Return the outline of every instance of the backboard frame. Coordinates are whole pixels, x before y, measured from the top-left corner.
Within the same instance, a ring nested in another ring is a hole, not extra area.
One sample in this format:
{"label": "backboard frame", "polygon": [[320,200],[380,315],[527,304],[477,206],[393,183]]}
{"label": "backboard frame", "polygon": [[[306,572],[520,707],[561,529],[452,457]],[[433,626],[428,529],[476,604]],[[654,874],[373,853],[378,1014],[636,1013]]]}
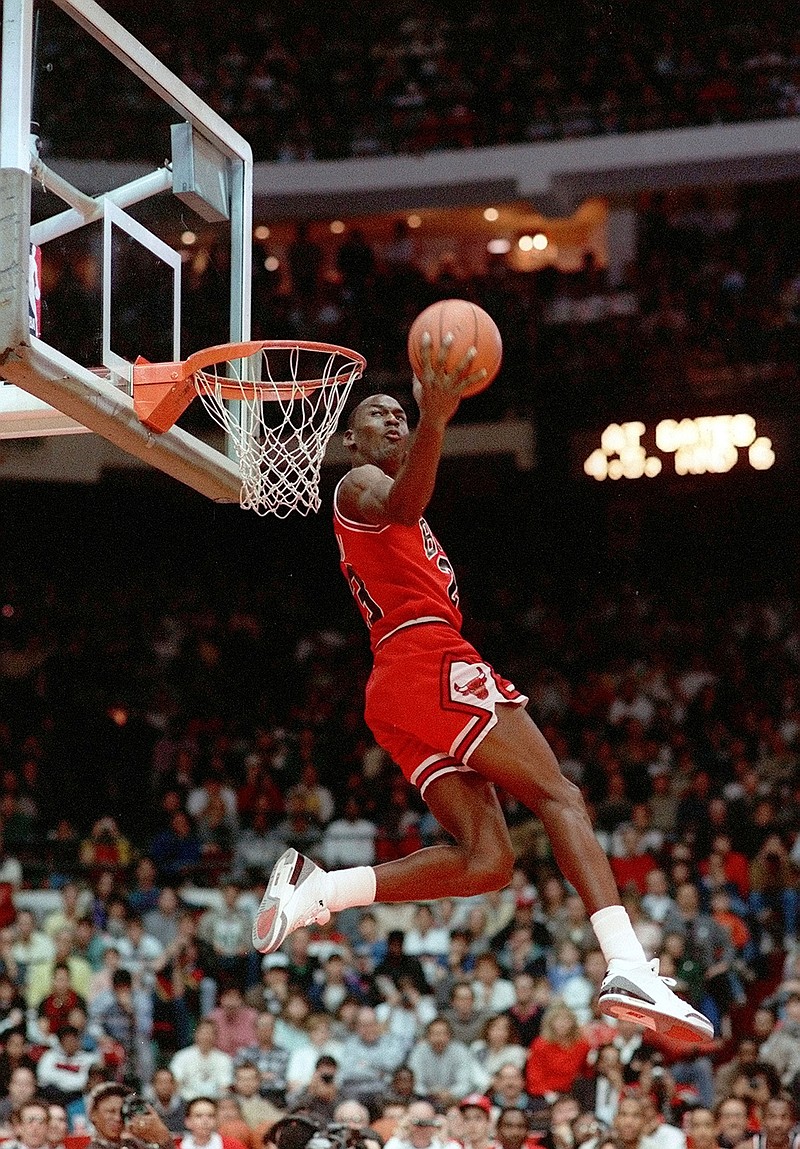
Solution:
{"label": "backboard frame", "polygon": [[[109,383],[30,332],[28,320],[28,272],[31,242],[41,244],[100,219],[108,230],[114,210],[175,188],[169,166],[97,196],[89,196],[50,170],[39,158],[31,131],[33,50],[33,0],[4,0],[2,34],[2,86],[0,90],[0,247],[5,255],[0,268],[0,378],[27,393],[21,403],[15,434],[29,425],[34,436],[46,422],[49,434],[62,433],[55,412],[65,415],[63,433],[75,432],[75,421],[218,502],[238,502],[240,489],[239,471],[231,458],[177,427],[158,436],[138,421],[124,378]],[[174,110],[227,166],[229,194],[231,264],[229,338],[234,343],[250,337],[253,159],[249,143],[94,0],[41,0],[54,3]],[[30,196],[34,177],[65,202],[66,210],[31,227]],[[31,405],[28,395],[56,409],[48,419],[25,416]],[[14,406],[4,394],[4,411]]]}

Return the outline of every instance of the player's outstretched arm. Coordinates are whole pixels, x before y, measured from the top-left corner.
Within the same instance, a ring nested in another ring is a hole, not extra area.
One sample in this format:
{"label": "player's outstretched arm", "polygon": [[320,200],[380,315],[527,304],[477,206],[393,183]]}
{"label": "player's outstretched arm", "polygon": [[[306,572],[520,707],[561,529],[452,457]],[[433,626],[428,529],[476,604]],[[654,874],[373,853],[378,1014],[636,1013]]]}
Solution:
{"label": "player's outstretched arm", "polygon": [[469,368],[477,351],[471,347],[461,360],[451,367],[447,361],[453,341],[453,334],[447,333],[434,355],[430,332],[424,332],[421,344],[422,371],[414,378],[413,391],[420,410],[420,419],[404,459],[396,471],[370,464],[355,467],[345,479],[340,489],[340,508],[345,515],[358,521],[378,524],[395,523],[414,526],[423,514],[433,494],[446,426],[456,411],[465,390],[485,376],[485,371],[471,372]]}
{"label": "player's outstretched arm", "polygon": [[470,348],[461,361],[450,367],[446,361],[454,339],[451,333],[446,334],[435,356],[432,351],[432,340],[429,332],[424,332],[421,343],[423,369],[420,377],[414,377],[413,392],[420,411],[420,418],[406,458],[386,496],[385,508],[386,520],[407,525],[414,525],[423,514],[433,494],[446,428],[458,407],[465,390],[485,375],[485,371],[470,372],[470,366],[476,354],[476,348]]}

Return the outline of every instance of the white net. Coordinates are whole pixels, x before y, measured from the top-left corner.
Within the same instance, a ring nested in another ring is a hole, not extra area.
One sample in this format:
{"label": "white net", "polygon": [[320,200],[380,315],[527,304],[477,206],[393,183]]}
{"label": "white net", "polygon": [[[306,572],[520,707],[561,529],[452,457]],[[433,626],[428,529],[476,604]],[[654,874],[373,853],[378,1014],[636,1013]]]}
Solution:
{"label": "white net", "polygon": [[337,425],[353,382],[363,374],[364,358],[346,349],[322,344],[288,343],[280,340],[244,360],[230,360],[195,372],[195,388],[209,415],[227,433],[235,451],[242,479],[240,506],[246,509],[283,518],[294,511],[303,515],[320,510],[319,478],[326,447]]}

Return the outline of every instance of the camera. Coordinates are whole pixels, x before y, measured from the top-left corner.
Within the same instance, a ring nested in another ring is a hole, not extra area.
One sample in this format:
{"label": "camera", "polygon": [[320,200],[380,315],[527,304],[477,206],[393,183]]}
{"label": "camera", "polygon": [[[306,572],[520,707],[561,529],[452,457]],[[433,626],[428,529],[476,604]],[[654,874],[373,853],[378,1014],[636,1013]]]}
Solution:
{"label": "camera", "polygon": [[323,1129],[313,1134],[303,1149],[366,1149],[362,1131],[339,1123],[329,1124]]}
{"label": "camera", "polygon": [[135,1117],[149,1114],[151,1110],[149,1102],[144,1098],[136,1094],[132,1094],[124,1098],[121,1109],[121,1115],[124,1122],[128,1122]]}

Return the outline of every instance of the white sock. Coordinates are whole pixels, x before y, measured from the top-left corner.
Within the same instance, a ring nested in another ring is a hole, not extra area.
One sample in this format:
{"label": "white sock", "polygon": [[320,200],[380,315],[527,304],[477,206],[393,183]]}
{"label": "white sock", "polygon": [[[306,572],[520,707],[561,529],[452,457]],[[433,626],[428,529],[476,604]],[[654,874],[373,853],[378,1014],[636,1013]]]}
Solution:
{"label": "white sock", "polygon": [[375,902],[376,888],[376,878],[374,868],[369,866],[359,866],[326,873],[324,885],[326,905],[332,913],[348,908],[371,905]]}
{"label": "white sock", "polygon": [[590,921],[607,963],[614,959],[621,959],[636,964],[648,964],[648,959],[635,933],[627,911],[622,905],[614,905],[600,909],[590,916]]}

